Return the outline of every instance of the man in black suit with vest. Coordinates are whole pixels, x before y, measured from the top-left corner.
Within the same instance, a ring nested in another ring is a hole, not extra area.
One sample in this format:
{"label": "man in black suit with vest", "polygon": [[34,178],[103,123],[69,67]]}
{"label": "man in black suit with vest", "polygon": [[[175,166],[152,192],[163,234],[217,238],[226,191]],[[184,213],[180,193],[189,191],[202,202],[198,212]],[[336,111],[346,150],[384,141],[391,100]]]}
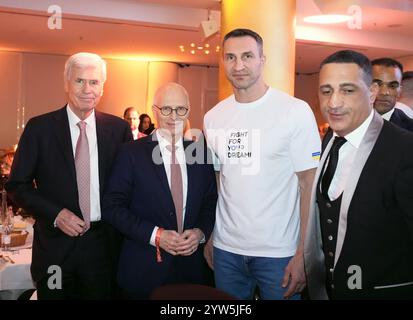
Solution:
{"label": "man in black suit with vest", "polygon": [[103,299],[112,297],[114,286],[114,269],[118,254],[116,244],[119,237],[111,227],[101,222],[101,199],[111,164],[121,144],[132,139],[130,128],[126,121],[111,115],[102,113],[95,110],[103,93],[103,86],[106,79],[106,64],[98,55],[89,53],[77,53],[69,58],[65,65],[64,78],[65,90],[68,95],[68,104],[59,110],[35,117],[29,120],[21,137],[6,188],[15,202],[35,217],[31,272],[37,288],[39,299]]}
{"label": "man in black suit with vest", "polygon": [[332,137],[328,142],[317,171],[313,189],[305,245],[305,263],[309,295],[311,299],[413,299],[413,188],[413,135],[385,120],[373,109],[373,103],[379,89],[377,83],[372,83],[371,65],[366,56],[356,52],[347,50],[338,52],[326,58],[321,64],[319,94],[321,110],[333,131]]}
{"label": "man in black suit with vest", "polygon": [[[372,61],[372,70],[373,82],[377,84],[378,88],[378,92],[374,104],[375,110],[385,119],[406,130],[413,132],[413,120],[402,110],[397,107],[401,105],[397,101],[401,93],[402,89],[401,85],[402,81],[403,67],[401,63],[396,60],[389,58],[380,58]],[[332,135],[332,131],[330,127],[322,142],[322,150],[324,150]]]}

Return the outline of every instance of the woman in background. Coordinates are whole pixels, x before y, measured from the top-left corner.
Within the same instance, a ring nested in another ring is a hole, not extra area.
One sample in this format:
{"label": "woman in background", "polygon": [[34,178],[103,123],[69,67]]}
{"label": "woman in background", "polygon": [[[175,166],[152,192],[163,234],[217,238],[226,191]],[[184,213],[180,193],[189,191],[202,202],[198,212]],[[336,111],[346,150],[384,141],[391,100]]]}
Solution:
{"label": "woman in background", "polygon": [[138,128],[139,132],[143,133],[143,134],[147,135],[151,134],[154,129],[154,125],[151,121],[151,119],[148,114],[141,114],[139,117],[140,122]]}

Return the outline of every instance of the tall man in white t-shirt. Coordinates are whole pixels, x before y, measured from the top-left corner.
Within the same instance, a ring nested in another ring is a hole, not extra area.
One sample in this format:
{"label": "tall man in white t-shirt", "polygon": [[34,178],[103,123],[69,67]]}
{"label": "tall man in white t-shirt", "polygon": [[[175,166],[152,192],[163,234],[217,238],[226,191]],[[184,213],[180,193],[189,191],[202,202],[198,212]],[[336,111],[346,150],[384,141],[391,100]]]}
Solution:
{"label": "tall man in white t-shirt", "polygon": [[264,60],[262,39],[256,32],[246,29],[236,29],[226,35],[223,42],[223,63],[227,77],[232,85],[234,94],[222,101],[205,115],[204,126],[207,141],[217,158],[216,169],[220,171],[220,186],[215,229],[212,242],[205,251],[205,256],[212,267],[212,255],[217,287],[240,299],[251,299],[258,284],[261,298],[266,299],[298,298],[306,284],[303,260],[303,234],[306,225],[312,184],[320,153],[320,141],[315,120],[310,108],[306,103],[268,86],[263,79]]}

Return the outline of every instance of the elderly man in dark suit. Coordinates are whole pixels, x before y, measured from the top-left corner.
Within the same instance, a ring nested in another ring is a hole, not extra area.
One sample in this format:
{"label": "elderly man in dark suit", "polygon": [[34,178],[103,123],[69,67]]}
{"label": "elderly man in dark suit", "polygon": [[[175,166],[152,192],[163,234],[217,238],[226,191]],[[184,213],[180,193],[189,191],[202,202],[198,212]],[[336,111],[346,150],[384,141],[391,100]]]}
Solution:
{"label": "elderly man in dark suit", "polygon": [[400,298],[411,299],[413,295],[413,188],[413,135],[389,122],[384,120],[372,107],[379,88],[377,84],[372,82],[371,65],[366,56],[353,51],[340,51],[325,59],[321,64],[319,94],[321,109],[333,132],[333,137],[329,140],[317,171],[313,189],[305,245],[305,263],[309,295],[313,299],[381,299]]}
{"label": "elderly man in dark suit", "polygon": [[68,95],[68,104],[56,111],[35,117],[29,120],[21,137],[12,167],[11,174],[6,188],[15,202],[35,217],[32,264],[31,268],[32,276],[37,285],[38,299],[103,299],[112,297],[114,286],[114,268],[113,263],[117,261],[116,242],[118,236],[110,226],[101,223],[101,201],[106,180],[113,160],[121,144],[133,138],[127,122],[117,117],[99,112],[95,110],[103,93],[103,86],[106,79],[106,64],[98,55],[89,53],[77,53],[68,59],[65,66],[64,77],[65,89]]}
{"label": "elderly man in dark suit", "polygon": [[189,101],[186,89],[175,83],[169,83],[157,90],[154,100],[153,110],[159,129],[150,135],[126,145],[122,148],[116,161],[110,178],[107,192],[104,197],[103,208],[103,217],[125,236],[119,263],[118,283],[123,290],[124,298],[141,299],[148,298],[154,289],[164,284],[181,283],[205,283],[208,271],[203,256],[203,245],[209,238],[214,226],[217,195],[215,176],[212,164],[207,158],[206,148],[201,138],[199,142],[185,141],[183,137],[184,126],[189,114]]}

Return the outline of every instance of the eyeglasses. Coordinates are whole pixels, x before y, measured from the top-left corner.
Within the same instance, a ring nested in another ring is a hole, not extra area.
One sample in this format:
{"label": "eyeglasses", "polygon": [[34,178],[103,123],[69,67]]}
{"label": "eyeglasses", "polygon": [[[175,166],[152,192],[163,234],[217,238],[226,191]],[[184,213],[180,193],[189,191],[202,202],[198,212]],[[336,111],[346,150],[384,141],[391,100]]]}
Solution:
{"label": "eyeglasses", "polygon": [[160,110],[162,115],[164,116],[168,116],[172,114],[173,111],[175,111],[178,116],[185,116],[187,113],[189,109],[186,107],[182,106],[178,106],[175,108],[170,107],[172,106],[166,106],[158,107],[157,105],[153,105]]}
{"label": "eyeglasses", "polygon": [[391,90],[396,90],[401,87],[400,83],[397,81],[385,82],[378,80],[373,80],[374,84],[375,82],[381,89],[384,86]]}

